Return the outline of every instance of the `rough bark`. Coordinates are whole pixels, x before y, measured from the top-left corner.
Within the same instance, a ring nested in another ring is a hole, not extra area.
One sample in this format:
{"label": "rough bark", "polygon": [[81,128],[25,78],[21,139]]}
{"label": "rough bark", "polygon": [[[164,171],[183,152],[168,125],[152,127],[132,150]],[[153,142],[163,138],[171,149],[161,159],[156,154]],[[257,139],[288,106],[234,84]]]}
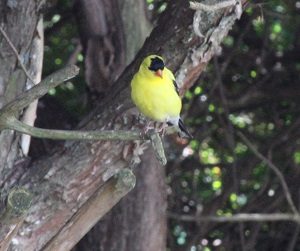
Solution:
{"label": "rough bark", "polygon": [[[78,244],[74,249],[79,251],[88,250],[146,250],[145,247],[149,250],[165,250],[166,244],[166,218],[165,209],[166,199],[164,185],[164,173],[162,168],[157,162],[155,157],[151,151],[147,151],[142,159],[142,163],[136,172],[138,181],[137,186],[134,191],[130,193],[106,216],[104,220],[99,221],[95,226]],[[123,32],[125,39],[125,45],[122,52],[125,56],[127,65],[133,59],[145,40],[146,36],[150,33],[151,27],[145,15],[146,6],[144,1],[131,0],[129,1],[118,1],[120,10],[123,29],[118,32]],[[86,54],[85,60],[92,62],[89,58],[90,54]],[[123,223],[121,225],[116,224],[116,220]],[[83,37],[80,39],[84,40],[87,38]],[[98,15],[97,12],[92,14]]]}
{"label": "rough bark", "polygon": [[[124,142],[67,142],[62,149],[57,149],[54,154],[31,164],[30,169],[26,170],[20,179],[19,184],[26,186],[34,193],[34,204],[16,240],[15,244],[10,248],[14,250],[40,250],[54,236],[58,233],[61,228],[99,187],[103,186],[107,178],[122,168],[129,166],[128,159],[124,159],[123,154],[124,147],[129,145]],[[218,31],[221,37],[226,35],[232,24],[220,30],[218,25],[227,20],[235,20],[236,16],[230,12],[217,15],[206,14],[209,21],[205,29],[207,36],[202,39],[194,36],[192,31],[193,11],[189,9],[188,2],[184,0],[170,2],[168,10],[163,14],[155,28],[132,64],[123,73],[106,99],[99,102],[99,106],[80,125],[86,129],[111,129],[115,128],[130,129],[136,126],[130,113],[123,113],[133,106],[129,97],[129,90],[128,86],[133,75],[144,56],[150,53],[158,53],[163,55],[166,59],[167,64],[172,70],[176,70],[182,83],[187,85],[197,78],[215,51],[209,38],[214,38],[214,31]],[[8,180],[8,184],[16,183],[15,176],[12,180]]]}
{"label": "rough bark", "polygon": [[110,213],[104,217],[76,247],[72,251],[93,250],[101,250],[120,251],[124,250],[137,251],[154,251],[166,250],[166,190],[164,178],[164,170],[155,158],[153,151],[150,149],[142,156],[142,163],[138,166],[136,171],[137,183],[135,188],[128,196],[124,197],[118,205],[112,209]]}
{"label": "rough bark", "polygon": [[[38,5],[37,1],[6,1],[2,0],[0,3],[0,23],[18,52],[21,58],[28,69],[31,67],[31,59],[28,55],[32,45],[32,41],[34,36],[38,18]],[[15,55],[10,47],[1,34],[0,35],[0,109],[5,104],[13,99],[24,90],[26,82],[26,78],[24,73],[19,66]],[[14,161],[18,152],[18,139],[12,131],[2,131],[0,134],[0,182],[1,184],[13,167]]]}
{"label": "rough bark", "polygon": [[[55,237],[50,241],[47,244],[43,249],[45,251],[52,251],[50,250],[61,251],[70,250],[83,236],[85,232],[92,228],[100,218],[101,218],[125,195],[135,186],[136,179],[132,171],[128,169],[123,169],[116,178],[112,179],[94,193],[89,199],[63,227]],[[93,242],[95,242],[100,238],[95,236],[96,237]],[[87,250],[93,249],[91,245]],[[82,231],[83,228],[86,231]]]}
{"label": "rough bark", "polygon": [[[5,33],[17,51],[23,64],[26,68],[35,71],[30,72],[34,78],[41,74],[41,69],[36,69],[35,65],[36,47],[34,41],[40,39],[35,31],[39,17],[39,11],[40,3],[37,1],[0,1],[0,24]],[[0,109],[8,102],[12,100],[23,91],[29,82],[20,66],[16,56],[9,44],[2,34],[0,36]],[[19,170],[18,166],[23,166],[27,161],[15,161],[19,155],[19,141],[20,137],[10,130],[0,131],[0,186],[2,190],[1,197],[5,195],[6,180],[12,178]],[[8,248],[9,242],[6,238],[12,238],[22,224],[23,218],[8,227],[2,222],[0,237],[1,247],[2,251]]]}

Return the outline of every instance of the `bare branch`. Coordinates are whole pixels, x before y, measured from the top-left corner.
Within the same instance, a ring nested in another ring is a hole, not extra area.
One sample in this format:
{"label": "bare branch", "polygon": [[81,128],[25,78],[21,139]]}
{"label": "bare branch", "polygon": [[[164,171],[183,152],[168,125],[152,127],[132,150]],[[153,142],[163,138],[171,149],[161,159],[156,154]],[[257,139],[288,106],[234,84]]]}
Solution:
{"label": "bare branch", "polygon": [[33,101],[46,94],[48,90],[55,87],[64,81],[69,79],[78,74],[79,70],[78,66],[72,65],[73,66],[68,66],[52,74],[31,89],[23,93],[10,103],[5,106],[0,112],[0,129],[10,129],[39,138],[74,140],[130,140],[145,139],[140,132],[128,131],[77,131],[57,130],[43,129],[30,126],[18,120],[14,115],[27,106]]}
{"label": "bare branch", "polygon": [[186,215],[182,215],[171,213],[169,213],[168,216],[173,219],[177,219],[182,221],[191,222],[217,222],[221,223],[228,222],[250,222],[248,221],[255,222],[277,221],[293,221],[299,224],[300,224],[300,216],[297,214],[285,214],[281,213],[265,214],[255,214],[257,213],[249,214],[245,213],[237,214],[229,216],[198,216]]}
{"label": "bare branch", "polygon": [[111,208],[135,186],[135,177],[131,170],[125,168],[118,173],[116,177],[111,179],[107,182],[93,194],[90,198],[76,213],[68,222],[46,245],[43,250],[47,251],[54,250],[69,250],[92,228],[96,222],[106,214]]}
{"label": "bare branch", "polygon": [[60,130],[44,129],[30,126],[14,118],[8,119],[7,127],[10,129],[39,138],[44,138],[56,140],[144,140],[148,138],[139,131],[112,130],[94,131],[65,130]]}
{"label": "bare branch", "polygon": [[288,187],[283,175],[277,166],[276,166],[267,158],[260,153],[251,142],[247,139],[245,135],[240,132],[237,132],[237,134],[242,140],[249,148],[254,154],[256,156],[268,165],[275,173],[279,179],[279,180],[281,184],[287,201],[292,211],[295,215],[298,215],[299,214],[293,201]]}
{"label": "bare branch", "polygon": [[300,231],[300,225],[297,225],[297,226],[290,241],[289,242],[289,243],[287,247],[286,251],[291,251],[295,250],[295,248],[298,238]]}
{"label": "bare branch", "polygon": [[37,128],[26,124],[16,118],[16,114],[27,106],[33,101],[39,98],[47,93],[49,89],[54,87],[78,74],[79,68],[75,64],[64,68],[50,75],[34,87],[18,96],[15,100],[8,104],[0,110],[0,129],[11,129],[24,134],[39,138],[46,138],[56,140],[130,140],[128,141],[137,140],[151,140],[154,150],[159,161],[164,165],[167,163],[161,139],[158,133],[154,132],[150,132],[146,134],[139,131],[112,130],[100,131],[89,131],[67,130],[57,130]]}
{"label": "bare branch", "polygon": [[16,99],[9,103],[0,110],[0,116],[4,113],[10,113],[10,116],[13,112],[15,114],[20,111],[26,107],[35,100],[38,99],[44,95],[52,88],[57,86],[63,82],[68,80],[76,76],[79,72],[79,68],[75,65],[70,65],[53,73],[40,82],[39,84],[24,92],[16,98]]}
{"label": "bare branch", "polygon": [[237,2],[236,0],[228,0],[230,1],[225,1],[210,5],[201,3],[199,2],[190,2],[190,8],[194,10],[210,11],[210,12],[219,10],[225,8],[233,6],[235,6]]}

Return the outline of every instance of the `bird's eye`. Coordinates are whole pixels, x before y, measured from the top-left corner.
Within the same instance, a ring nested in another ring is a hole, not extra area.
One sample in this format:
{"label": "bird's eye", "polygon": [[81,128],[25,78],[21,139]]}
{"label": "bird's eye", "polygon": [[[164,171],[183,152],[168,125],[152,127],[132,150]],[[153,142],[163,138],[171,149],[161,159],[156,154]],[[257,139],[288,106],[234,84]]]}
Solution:
{"label": "bird's eye", "polygon": [[151,62],[149,67],[147,68],[150,70],[155,72],[160,69],[161,70],[163,70],[165,66],[163,61],[162,59],[158,57],[153,57],[155,58],[151,58]]}

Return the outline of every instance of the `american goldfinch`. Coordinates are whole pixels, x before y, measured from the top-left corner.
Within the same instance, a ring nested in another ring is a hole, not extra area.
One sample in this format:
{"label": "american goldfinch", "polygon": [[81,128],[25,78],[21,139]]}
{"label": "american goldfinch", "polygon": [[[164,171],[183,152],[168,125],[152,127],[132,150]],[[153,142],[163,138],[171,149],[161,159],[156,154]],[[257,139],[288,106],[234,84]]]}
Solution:
{"label": "american goldfinch", "polygon": [[150,55],[144,59],[138,71],[134,76],[131,82],[131,97],[134,103],[142,114],[155,121],[177,126],[182,134],[191,138],[193,138],[185,127],[181,118],[180,117],[180,113],[182,106],[181,98],[179,97],[177,85],[173,74],[165,65],[162,57],[155,55]]}

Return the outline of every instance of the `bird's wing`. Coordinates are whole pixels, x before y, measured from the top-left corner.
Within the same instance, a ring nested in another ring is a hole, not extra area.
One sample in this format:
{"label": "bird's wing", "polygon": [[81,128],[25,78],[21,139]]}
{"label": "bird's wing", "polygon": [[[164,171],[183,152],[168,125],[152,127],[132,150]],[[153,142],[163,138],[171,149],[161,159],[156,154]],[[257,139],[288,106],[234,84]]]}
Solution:
{"label": "bird's wing", "polygon": [[178,95],[179,95],[179,89],[177,84],[175,80],[173,80],[173,84]]}
{"label": "bird's wing", "polygon": [[179,128],[181,132],[183,132],[188,138],[192,139],[193,137],[189,132],[185,126],[181,118],[179,118],[178,125]]}
{"label": "bird's wing", "polygon": [[172,72],[167,68],[165,68],[166,71],[168,76],[173,82],[173,84],[178,95],[179,95],[179,89],[174,76]]}

